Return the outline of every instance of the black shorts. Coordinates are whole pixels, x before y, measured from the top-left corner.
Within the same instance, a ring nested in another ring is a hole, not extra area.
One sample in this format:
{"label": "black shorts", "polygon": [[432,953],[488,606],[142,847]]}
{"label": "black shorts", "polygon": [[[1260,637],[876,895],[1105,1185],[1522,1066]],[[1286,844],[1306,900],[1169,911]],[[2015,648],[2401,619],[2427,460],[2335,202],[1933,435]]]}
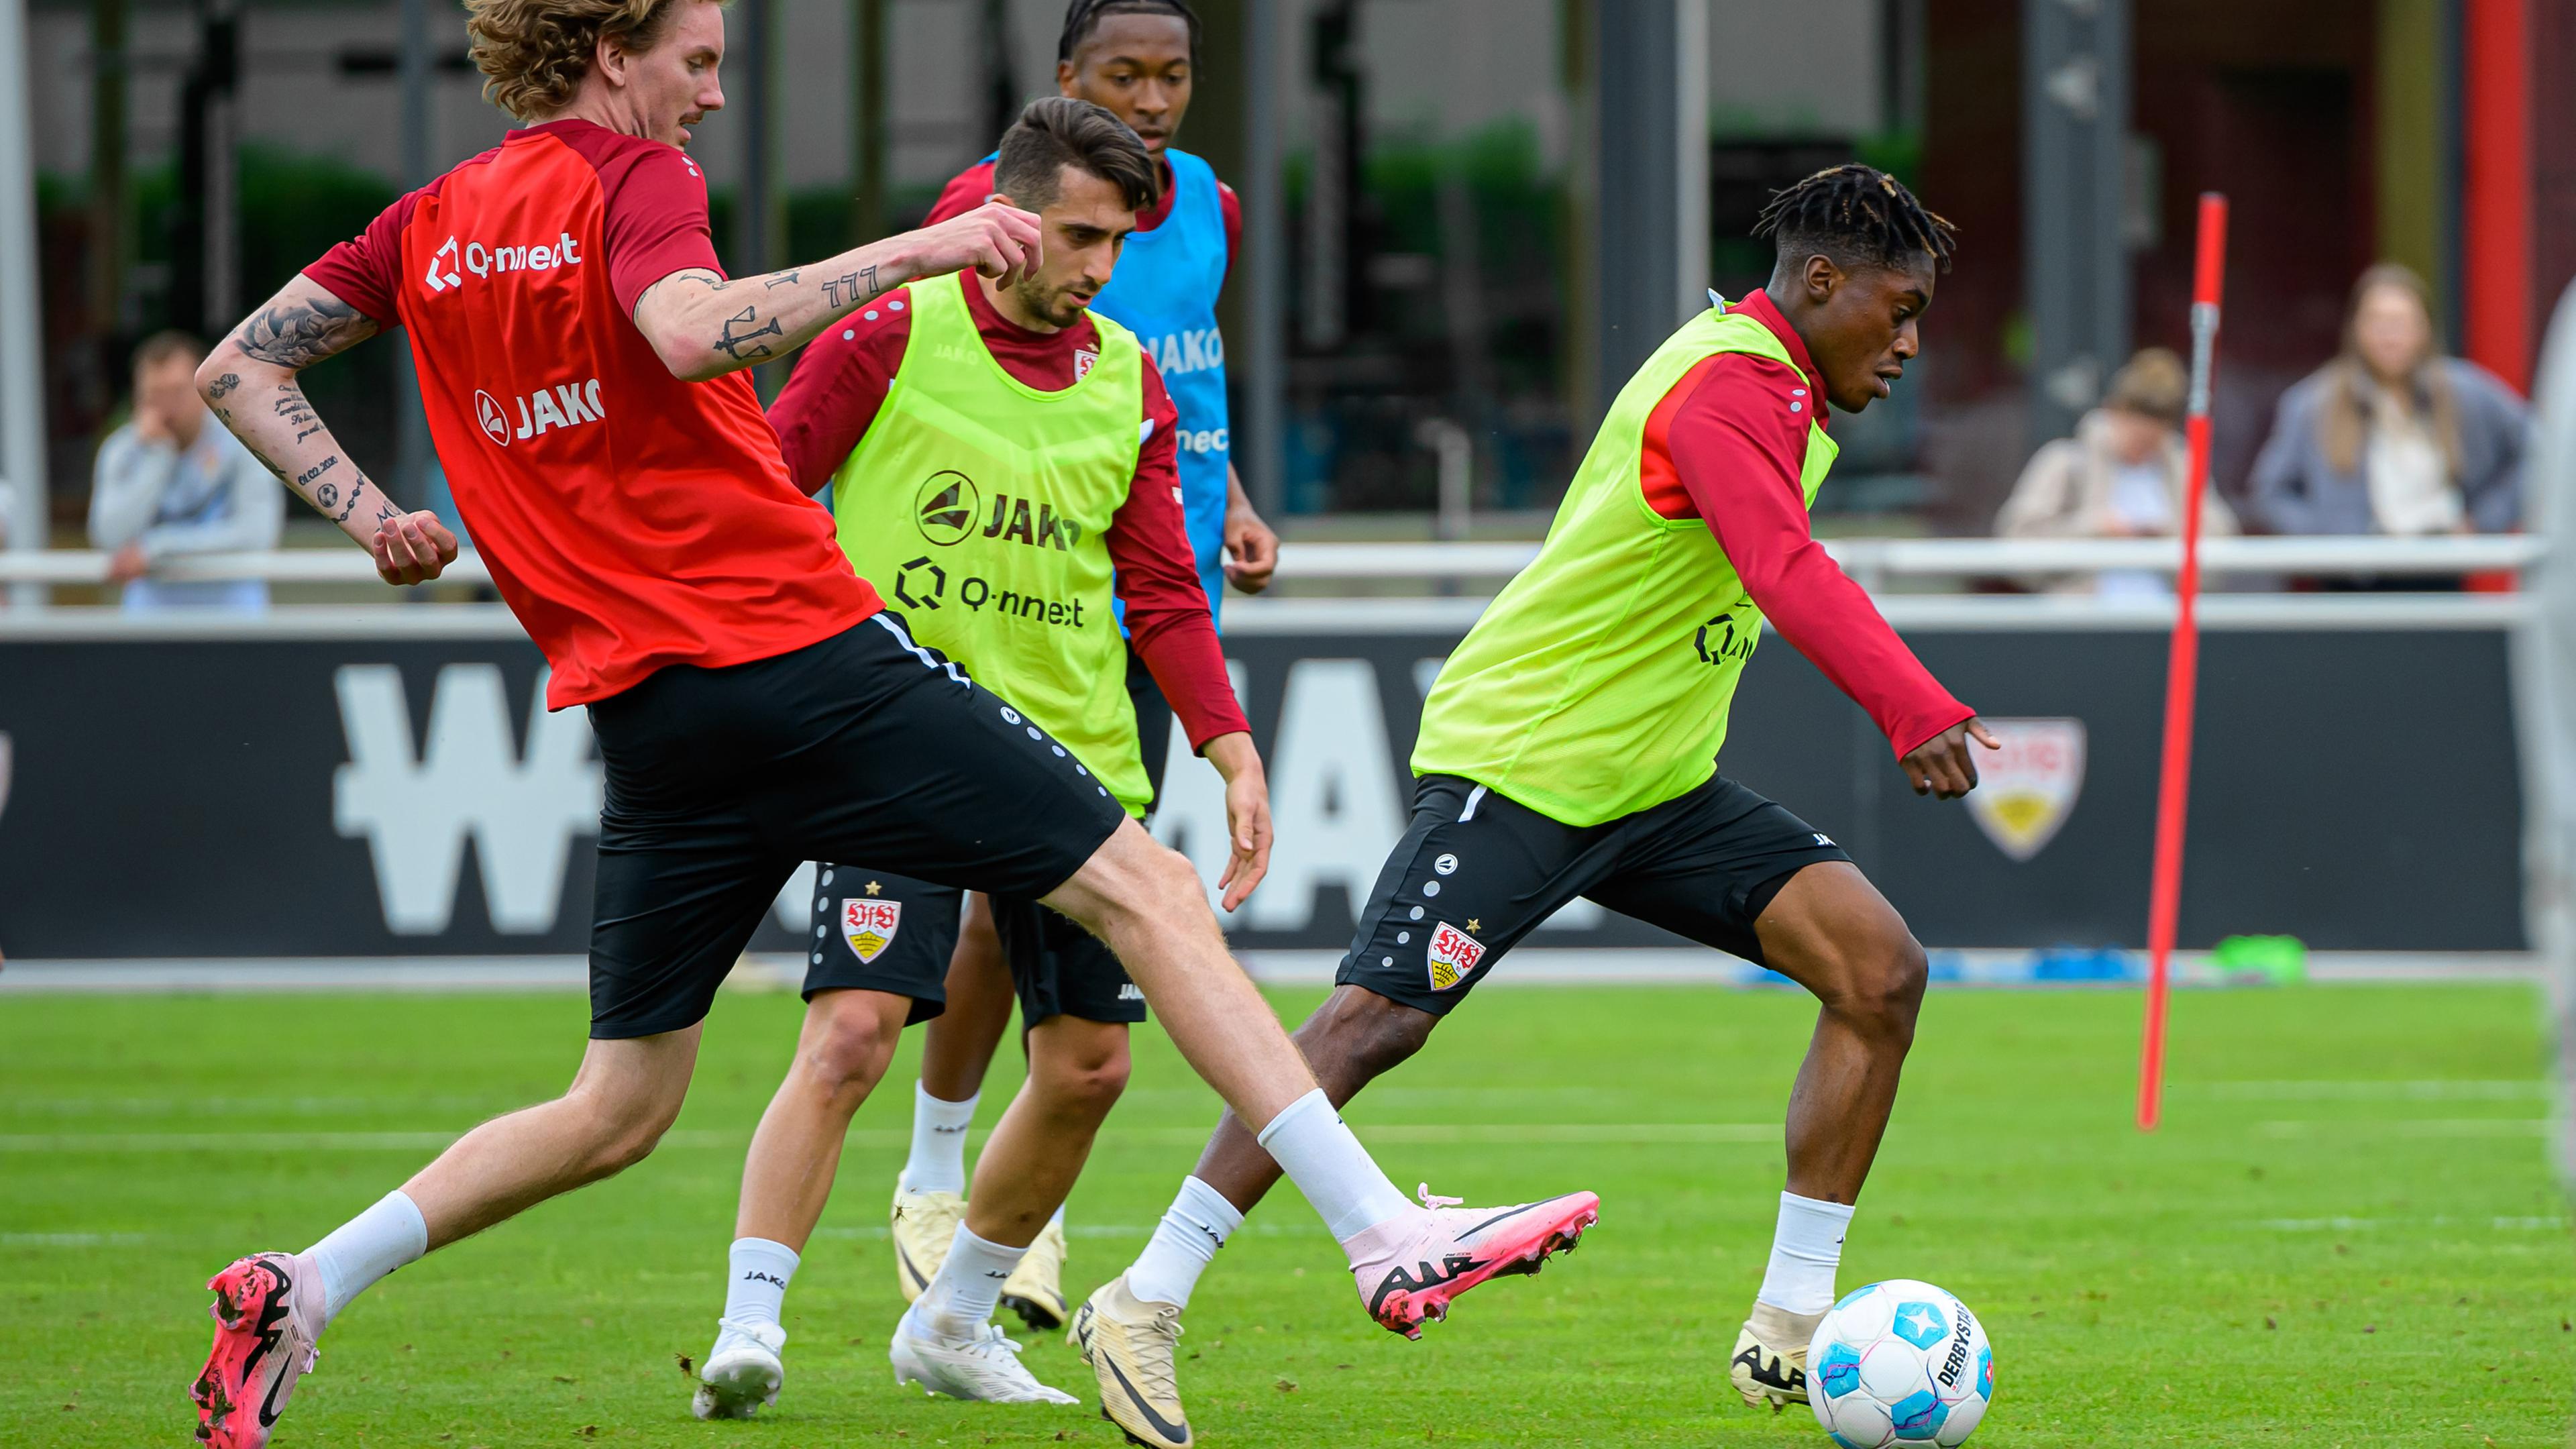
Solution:
{"label": "black shorts", "polygon": [[[908,1024],[926,1020],[944,1011],[944,981],[961,929],[962,890],[889,872],[828,862],[817,864],[813,939],[801,992],[806,1000],[830,989],[870,989],[914,998]],[[1108,946],[1062,915],[1028,898],[990,897],[998,935],[1013,979],[1025,1028],[1062,1014],[1097,1022],[1137,1023],[1147,1019],[1143,996]]]}
{"label": "black shorts", "polygon": [[1377,881],[1336,981],[1361,986],[1402,1004],[1443,1016],[1527,933],[1576,896],[1757,963],[1763,960],[1753,924],[1791,875],[1808,864],[1850,859],[1841,848],[1782,807],[1720,775],[1677,799],[1595,827],[1570,827],[1456,776],[1431,775],[1418,779],[1411,823]]}
{"label": "black shorts", "polygon": [[789,874],[804,860],[900,859],[913,876],[950,886],[1036,900],[1069,879],[1126,818],[1123,810],[1076,760],[1016,710],[910,637],[890,612],[783,656],[717,669],[675,665],[588,709],[603,765],[604,793],[590,958],[594,1038],[630,1038],[677,1030],[698,1022]]}

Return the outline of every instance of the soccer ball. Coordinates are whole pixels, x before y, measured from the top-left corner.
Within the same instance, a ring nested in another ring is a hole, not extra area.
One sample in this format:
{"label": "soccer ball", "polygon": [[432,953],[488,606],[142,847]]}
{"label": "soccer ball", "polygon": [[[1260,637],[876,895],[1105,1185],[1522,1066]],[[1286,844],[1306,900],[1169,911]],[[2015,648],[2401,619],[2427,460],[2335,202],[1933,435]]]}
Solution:
{"label": "soccer ball", "polygon": [[1807,1361],[1809,1400],[1819,1423],[1841,1449],[1877,1449],[1898,1445],[1956,1446],[1966,1440],[1983,1417],[1992,1395],[1992,1355],[1983,1327],[1957,1298],[1934,1285],[1914,1280],[1891,1280],[1866,1286],[1846,1295],[1825,1315],[1810,1342]]}

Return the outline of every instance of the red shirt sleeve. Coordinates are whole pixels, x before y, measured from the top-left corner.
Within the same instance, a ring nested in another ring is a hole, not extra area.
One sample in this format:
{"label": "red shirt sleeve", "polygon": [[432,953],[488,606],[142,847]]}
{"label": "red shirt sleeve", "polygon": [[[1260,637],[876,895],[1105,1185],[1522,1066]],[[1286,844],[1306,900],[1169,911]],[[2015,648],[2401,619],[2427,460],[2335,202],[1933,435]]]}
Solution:
{"label": "red shirt sleeve", "polygon": [[404,195],[378,215],[355,239],[337,244],[302,273],[375,322],[382,331],[401,326],[397,303],[400,285],[402,235],[420,199],[437,191],[437,183]]}
{"label": "red shirt sleeve", "polygon": [[928,226],[955,218],[979,207],[993,194],[995,163],[985,162],[969,168],[951,179],[942,190],[922,224]]}
{"label": "red shirt sleeve", "polygon": [[1145,363],[1143,424],[1148,427],[1127,500],[1114,516],[1105,539],[1114,563],[1131,644],[1176,712],[1195,751],[1219,735],[1249,730],[1232,689],[1188,539],[1180,499],[1176,435],[1177,411],[1149,357]]}
{"label": "red shirt sleeve", "polygon": [[[1702,364],[1668,395],[1649,425],[1648,487],[1652,493],[1658,423],[1671,468],[1696,515],[1706,520],[1752,597],[1772,625],[1836,685],[1865,709],[1900,757],[1975,713],[1941,687],[1889,627],[1866,594],[1813,538],[1799,481],[1814,400],[1798,370],[1767,359],[1727,353]],[[1658,506],[1668,517],[1690,516]]]}
{"label": "red shirt sleeve", "polygon": [[688,154],[668,145],[646,142],[624,147],[597,162],[605,209],[603,227],[612,291],[622,312],[630,316],[643,291],[681,270],[702,269],[725,275],[710,236],[706,184],[702,173]]}
{"label": "red shirt sleeve", "polygon": [[830,328],[806,347],[792,375],[767,413],[779,437],[790,475],[799,489],[812,496],[827,487],[874,420],[902,363],[909,335],[910,311],[876,304]]}

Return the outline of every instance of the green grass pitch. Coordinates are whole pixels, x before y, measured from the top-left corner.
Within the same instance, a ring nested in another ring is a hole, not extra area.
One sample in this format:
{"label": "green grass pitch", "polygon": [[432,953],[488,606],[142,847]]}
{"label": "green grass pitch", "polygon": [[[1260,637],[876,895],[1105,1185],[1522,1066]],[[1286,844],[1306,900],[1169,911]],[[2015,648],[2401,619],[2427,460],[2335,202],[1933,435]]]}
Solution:
{"label": "green grass pitch", "polygon": [[[2576,1356],[2576,1256],[2544,1152],[2543,1049],[2533,991],[2463,985],[2186,993],[2175,1001],[2168,1124],[2151,1137],[2129,1127],[2139,1002],[2133,993],[1945,991],[1930,999],[1891,1133],[1850,1238],[1841,1283],[1910,1275],[1947,1285],[1981,1314],[1995,1343],[1997,1398],[1977,1445],[2567,1446]],[[1823,1445],[1811,1417],[1750,1412],[1725,1393],[1725,1360],[1762,1268],[1781,1170],[1775,1125],[1813,1013],[1805,998],[1759,990],[1490,988],[1351,1115],[1397,1179],[1487,1203],[1588,1186],[1604,1196],[1603,1220],[1577,1255],[1474,1292],[1418,1345],[1374,1328],[1312,1213],[1283,1189],[1219,1260],[1189,1315],[1182,1388],[1205,1445]],[[0,1441],[13,1449],[191,1443],[185,1389],[209,1338],[202,1281],[237,1251],[305,1246],[477,1120],[560,1090],[582,1045],[583,1002],[541,997],[12,998],[0,1004],[0,1374]],[[403,1271],[345,1315],[279,1429],[279,1447],[1118,1444],[1093,1410],[963,1405],[894,1389],[883,1349],[900,1304],[881,1224],[909,1117],[910,1049],[858,1121],[837,1196],[790,1295],[787,1394],[750,1424],[696,1423],[677,1360],[710,1342],[743,1145],[789,1051],[798,1008],[791,995],[726,994],[712,1018],[694,1095],[670,1140],[643,1166]],[[1190,1162],[1215,1109],[1157,1032],[1142,1032],[1133,1087],[1071,1203],[1076,1294],[1123,1267]],[[1028,1349],[1036,1374],[1094,1400],[1079,1360],[1053,1337]],[[986,1089],[985,1124],[1011,1090],[1010,1063]],[[1283,991],[1274,1002],[1294,1020],[1318,994]]]}

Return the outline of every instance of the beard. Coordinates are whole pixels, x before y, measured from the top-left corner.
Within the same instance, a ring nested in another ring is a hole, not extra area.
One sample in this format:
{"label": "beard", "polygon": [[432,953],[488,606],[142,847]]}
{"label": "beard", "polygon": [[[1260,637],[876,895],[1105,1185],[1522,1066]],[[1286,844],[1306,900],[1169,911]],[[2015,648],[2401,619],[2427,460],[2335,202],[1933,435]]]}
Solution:
{"label": "beard", "polygon": [[1046,285],[1034,279],[1024,279],[1014,289],[1017,300],[1025,311],[1058,328],[1068,327],[1079,321],[1087,310],[1089,299],[1076,296],[1070,287]]}

